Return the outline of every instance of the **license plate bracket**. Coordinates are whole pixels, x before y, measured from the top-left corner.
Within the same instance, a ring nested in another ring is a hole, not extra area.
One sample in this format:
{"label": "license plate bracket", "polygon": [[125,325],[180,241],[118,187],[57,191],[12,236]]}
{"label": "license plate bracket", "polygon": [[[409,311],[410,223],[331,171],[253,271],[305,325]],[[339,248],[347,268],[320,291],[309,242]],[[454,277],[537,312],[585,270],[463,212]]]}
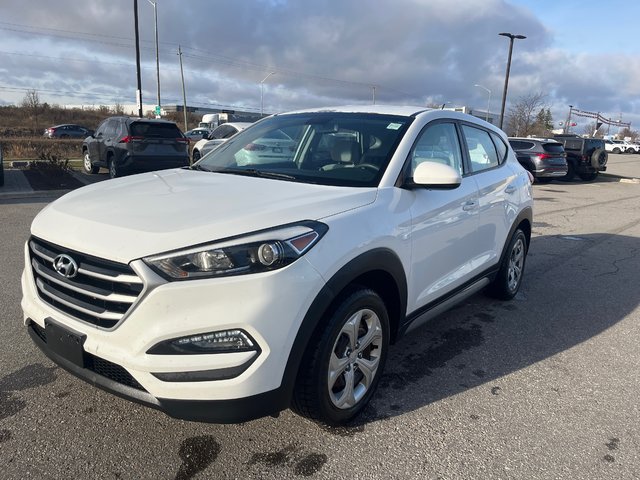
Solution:
{"label": "license plate bracket", "polygon": [[48,347],[55,353],[74,364],[82,368],[85,366],[85,358],[83,346],[86,339],[86,335],[80,334],[60,325],[49,319],[45,319],[45,329]]}

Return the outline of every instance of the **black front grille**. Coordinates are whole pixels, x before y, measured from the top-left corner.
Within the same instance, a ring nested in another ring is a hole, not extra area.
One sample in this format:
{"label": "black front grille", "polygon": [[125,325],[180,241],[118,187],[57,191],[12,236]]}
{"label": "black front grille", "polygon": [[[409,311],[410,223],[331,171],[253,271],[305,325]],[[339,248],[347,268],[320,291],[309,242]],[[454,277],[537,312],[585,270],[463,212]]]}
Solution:
{"label": "black front grille", "polygon": [[[126,386],[142,391],[146,391],[129,373],[126,369],[121,366],[84,351],[83,353],[84,361],[84,368],[113,381]],[[40,339],[46,344],[47,340],[46,330],[32,320],[29,326]]]}
{"label": "black front grille", "polygon": [[[100,327],[111,328],[121,320],[143,290],[143,282],[128,265],[118,263],[84,254],[55,245],[32,236],[29,242],[31,265],[39,297],[45,302],[59,310],[75,318]],[[65,277],[54,268],[54,262],[61,255],[66,255],[73,259],[77,267],[77,274],[71,278]]]}

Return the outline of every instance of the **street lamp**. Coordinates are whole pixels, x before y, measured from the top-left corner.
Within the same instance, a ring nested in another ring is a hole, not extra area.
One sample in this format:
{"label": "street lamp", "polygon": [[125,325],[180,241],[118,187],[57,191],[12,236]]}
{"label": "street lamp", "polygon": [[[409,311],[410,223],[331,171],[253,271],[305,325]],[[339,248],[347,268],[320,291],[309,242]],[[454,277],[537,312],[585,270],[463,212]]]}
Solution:
{"label": "street lamp", "polygon": [[504,88],[503,92],[502,103],[499,129],[503,127],[504,114],[505,108],[509,77],[512,55],[514,39],[524,39],[527,37],[523,35],[516,35],[509,33],[499,33],[500,36],[504,36],[509,38],[510,40],[508,59],[506,71]]}
{"label": "street lamp", "polygon": [[271,72],[260,82],[261,92],[261,106],[260,110],[261,118],[263,115],[263,108],[264,88],[264,83],[270,76],[275,74],[275,72]]}
{"label": "street lamp", "polygon": [[[160,82],[159,59],[159,50],[158,33],[157,10],[157,1],[147,0],[154,8],[155,30],[155,36],[156,58],[157,82],[157,101],[158,111],[161,107],[160,92]],[[155,116],[159,117],[160,113],[157,111]]]}
{"label": "street lamp", "polygon": [[491,99],[491,90],[483,86],[478,84],[474,84],[474,86],[483,89],[488,92],[487,110],[486,112],[485,121],[487,121],[488,123],[489,111]]}

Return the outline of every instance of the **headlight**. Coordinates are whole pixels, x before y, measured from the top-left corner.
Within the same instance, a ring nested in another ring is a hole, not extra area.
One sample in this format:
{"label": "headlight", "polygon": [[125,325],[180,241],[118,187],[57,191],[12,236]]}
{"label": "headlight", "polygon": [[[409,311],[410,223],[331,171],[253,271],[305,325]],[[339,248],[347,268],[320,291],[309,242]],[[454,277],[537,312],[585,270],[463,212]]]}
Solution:
{"label": "headlight", "polygon": [[180,280],[256,273],[281,268],[293,262],[312,248],[328,230],[327,225],[319,222],[308,221],[297,224],[284,226],[280,228],[257,232],[243,237],[145,258],[145,263],[168,280]]}

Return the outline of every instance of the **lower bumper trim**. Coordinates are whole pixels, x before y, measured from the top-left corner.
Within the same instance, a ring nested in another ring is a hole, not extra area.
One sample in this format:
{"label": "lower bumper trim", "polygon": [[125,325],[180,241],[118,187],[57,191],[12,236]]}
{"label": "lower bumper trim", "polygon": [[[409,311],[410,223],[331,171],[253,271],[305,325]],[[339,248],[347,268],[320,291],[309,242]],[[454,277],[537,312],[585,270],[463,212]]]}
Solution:
{"label": "lower bumper trim", "polygon": [[77,377],[101,389],[125,399],[159,410],[172,417],[184,420],[212,423],[238,423],[276,414],[289,407],[290,399],[283,387],[256,395],[236,399],[224,400],[190,400],[157,398],[147,392],[120,383],[75,364],[51,350],[42,334],[34,326],[35,322],[28,320],[27,329],[32,340],[36,345],[49,359]]}

